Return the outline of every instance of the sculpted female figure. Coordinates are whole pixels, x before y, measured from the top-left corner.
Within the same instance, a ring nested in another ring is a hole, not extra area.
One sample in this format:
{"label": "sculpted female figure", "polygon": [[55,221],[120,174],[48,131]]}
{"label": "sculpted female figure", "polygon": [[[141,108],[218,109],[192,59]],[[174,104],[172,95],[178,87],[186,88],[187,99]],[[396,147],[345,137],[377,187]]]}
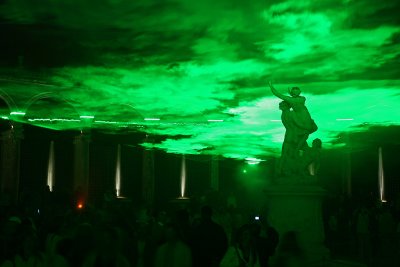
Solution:
{"label": "sculpted female figure", "polygon": [[299,138],[297,144],[297,150],[302,150],[306,144],[306,141],[309,135],[317,130],[317,126],[311,116],[305,104],[306,98],[300,95],[302,91],[297,87],[292,87],[289,92],[290,96],[283,95],[275,89],[271,82],[268,82],[272,93],[276,96],[285,101],[290,105],[292,109],[291,118],[294,124],[297,129],[297,133]]}

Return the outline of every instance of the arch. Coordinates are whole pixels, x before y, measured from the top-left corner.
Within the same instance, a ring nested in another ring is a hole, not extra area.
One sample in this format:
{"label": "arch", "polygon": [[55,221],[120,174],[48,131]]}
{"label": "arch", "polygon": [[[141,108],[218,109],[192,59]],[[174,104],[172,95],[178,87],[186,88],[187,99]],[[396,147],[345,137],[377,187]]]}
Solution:
{"label": "arch", "polygon": [[64,102],[70,106],[75,112],[79,117],[80,113],[78,109],[71,103],[71,101],[61,96],[57,93],[51,92],[43,92],[34,96],[28,100],[24,107],[24,111],[27,112],[31,106],[37,102],[37,101],[45,99],[52,99],[59,100],[62,102]]}
{"label": "arch", "polygon": [[133,110],[135,114],[136,113],[141,119],[144,119],[144,116],[133,106],[129,104],[119,104],[122,106],[126,106]]}
{"label": "arch", "polygon": [[14,101],[4,90],[0,89],[0,99],[2,99],[6,104],[7,105],[10,112],[18,109],[18,107]]}
{"label": "arch", "polygon": [[111,102],[106,106],[91,110],[93,111],[90,115],[95,117],[90,121],[90,125],[92,129],[97,129],[104,132],[110,132],[115,133],[116,131],[131,130],[135,128],[137,132],[137,128],[143,126],[144,117],[141,112],[136,109],[132,104],[120,103]]}
{"label": "arch", "polygon": [[24,122],[30,124],[37,126],[55,130],[80,130],[85,127],[88,128],[88,126],[83,124],[79,117],[80,113],[76,106],[73,102],[54,92],[43,92],[33,96],[25,103],[24,110],[24,116],[18,119]]}
{"label": "arch", "polygon": [[[124,103],[112,103],[108,106],[116,109],[117,108],[124,109],[128,112],[132,111],[132,115],[134,115],[134,118],[139,118],[143,121],[144,117],[133,105]],[[92,114],[97,118],[98,117],[107,117],[106,115],[102,114],[97,111]]]}

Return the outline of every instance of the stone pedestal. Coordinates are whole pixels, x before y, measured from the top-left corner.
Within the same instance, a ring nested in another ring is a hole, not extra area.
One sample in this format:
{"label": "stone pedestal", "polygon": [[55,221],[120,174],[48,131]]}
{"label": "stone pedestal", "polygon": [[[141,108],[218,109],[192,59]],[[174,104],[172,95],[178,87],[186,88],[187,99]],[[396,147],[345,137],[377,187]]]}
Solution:
{"label": "stone pedestal", "polygon": [[269,223],[279,232],[280,238],[288,231],[294,231],[297,233],[300,246],[303,250],[309,264],[306,266],[323,266],[329,258],[329,251],[324,245],[324,231],[321,207],[322,198],[326,192],[320,187],[316,185],[291,185],[275,185],[270,187],[266,190],[267,200],[267,210]]}

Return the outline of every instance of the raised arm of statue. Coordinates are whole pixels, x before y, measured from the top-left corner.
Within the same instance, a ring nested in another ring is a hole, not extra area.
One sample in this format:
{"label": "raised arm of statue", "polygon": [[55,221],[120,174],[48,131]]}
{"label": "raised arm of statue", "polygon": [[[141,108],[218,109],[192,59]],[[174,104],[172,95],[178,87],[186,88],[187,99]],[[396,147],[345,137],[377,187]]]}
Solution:
{"label": "raised arm of statue", "polygon": [[279,98],[290,103],[291,103],[292,98],[289,96],[284,95],[277,91],[274,86],[273,86],[271,81],[269,81],[268,84],[270,88],[272,93]]}

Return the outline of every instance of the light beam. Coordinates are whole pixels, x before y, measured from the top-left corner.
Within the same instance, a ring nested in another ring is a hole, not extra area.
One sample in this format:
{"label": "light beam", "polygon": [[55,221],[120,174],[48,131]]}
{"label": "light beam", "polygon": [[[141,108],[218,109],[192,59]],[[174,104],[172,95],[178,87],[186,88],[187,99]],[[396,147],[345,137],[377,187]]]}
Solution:
{"label": "light beam", "polygon": [[117,152],[116,169],[115,178],[115,182],[116,196],[119,197],[120,197],[121,191],[121,155],[121,146],[122,145],[118,144]]}
{"label": "light beam", "polygon": [[382,147],[379,147],[378,158],[379,156],[379,167],[378,171],[379,187],[380,201],[382,202],[386,202],[384,188],[384,175],[383,162],[382,151]]}
{"label": "light beam", "polygon": [[49,155],[48,163],[47,178],[47,185],[48,185],[51,192],[53,191],[54,181],[55,172],[54,163],[54,141],[52,141],[50,142]]}
{"label": "light beam", "polygon": [[180,198],[185,198],[186,180],[186,164],[185,155],[182,155],[181,166],[181,194]]}

